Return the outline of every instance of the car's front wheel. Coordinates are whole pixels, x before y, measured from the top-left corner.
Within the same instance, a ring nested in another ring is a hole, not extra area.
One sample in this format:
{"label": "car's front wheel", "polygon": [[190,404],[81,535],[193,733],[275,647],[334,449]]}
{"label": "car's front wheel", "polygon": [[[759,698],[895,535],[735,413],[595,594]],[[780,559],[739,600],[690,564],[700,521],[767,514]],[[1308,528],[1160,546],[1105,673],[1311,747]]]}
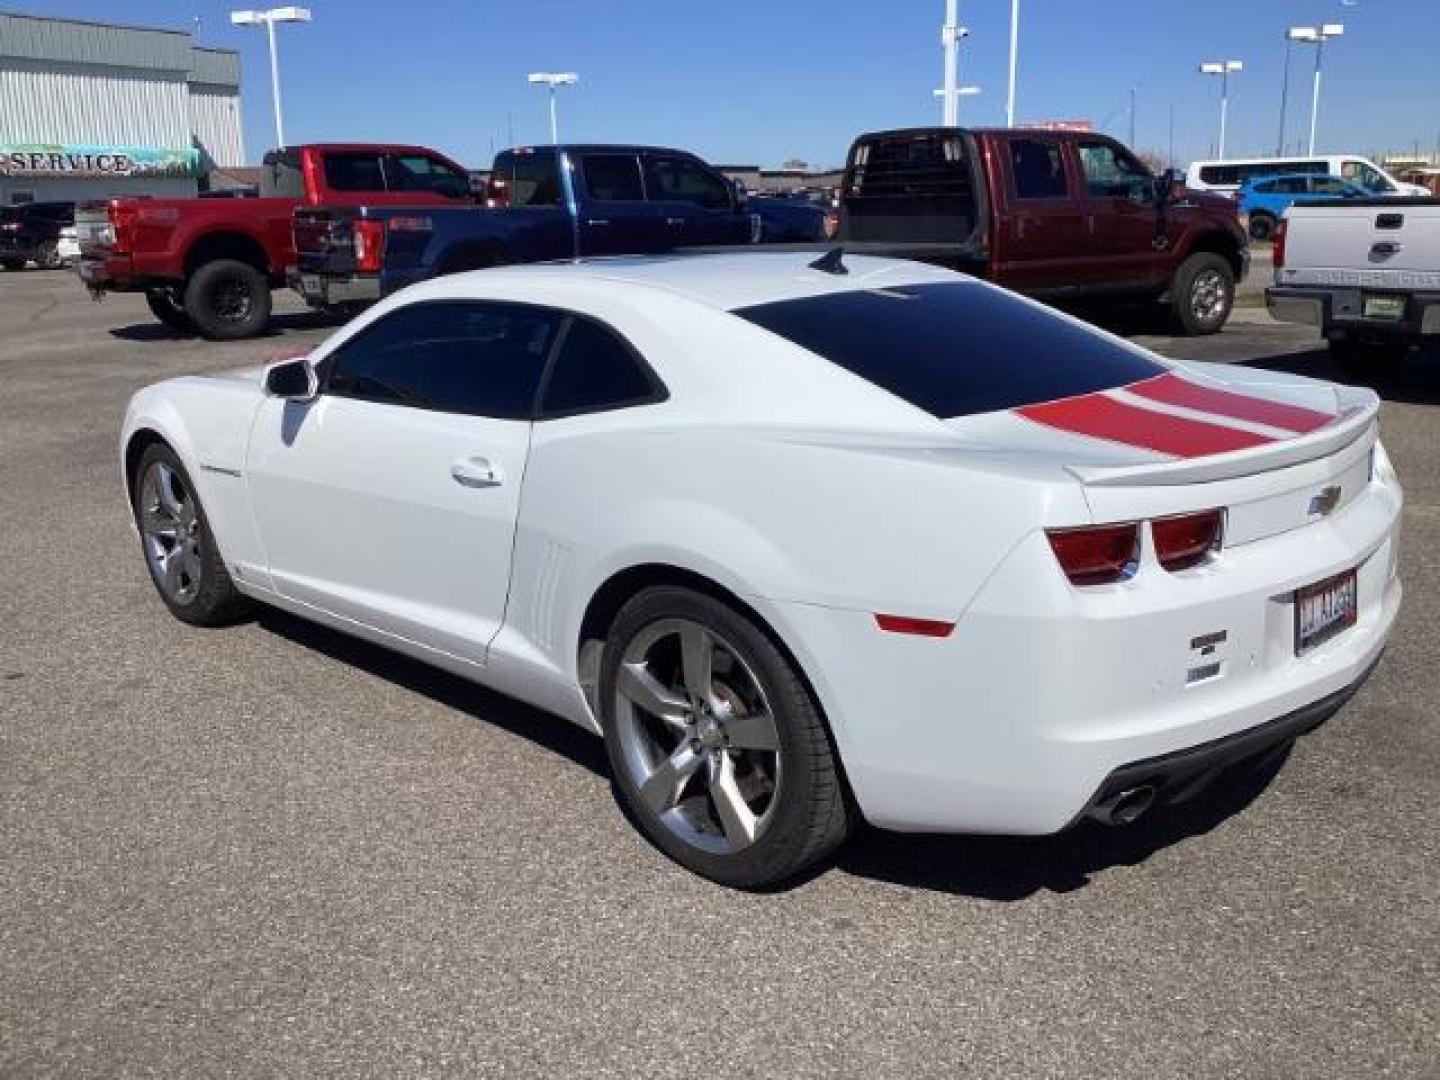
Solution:
{"label": "car's front wheel", "polygon": [[250,602],[237,591],[220,555],[203,508],[191,480],[175,452],[163,443],[154,443],[142,454],[133,479],[133,510],[148,571],[163,602],[178,619],[195,625],[212,626],[227,624],[246,614]]}
{"label": "car's front wheel", "polygon": [[1230,264],[1223,256],[1208,252],[1201,252],[1192,255],[1183,262],[1176,273],[1172,286],[1172,311],[1178,328],[1184,336],[1199,336],[1217,333],[1223,328],[1232,310],[1235,292],[1235,276]]}
{"label": "car's front wheel", "polygon": [[810,691],[792,663],[749,617],[717,599],[690,589],[666,586],[643,590],[618,613],[605,645],[599,689],[606,744],[619,791],[645,834],[667,855],[698,874],[732,887],[757,888],[778,883],[810,867],[842,843],[849,831],[853,817],[825,724]]}
{"label": "car's front wheel", "polygon": [[1268,241],[1273,238],[1276,230],[1276,219],[1269,214],[1261,213],[1255,213],[1249,217],[1249,232],[1252,239],[1261,242]]}
{"label": "car's front wheel", "polygon": [[63,268],[63,260],[60,255],[57,241],[43,241],[36,249],[35,262],[40,269],[50,270]]}

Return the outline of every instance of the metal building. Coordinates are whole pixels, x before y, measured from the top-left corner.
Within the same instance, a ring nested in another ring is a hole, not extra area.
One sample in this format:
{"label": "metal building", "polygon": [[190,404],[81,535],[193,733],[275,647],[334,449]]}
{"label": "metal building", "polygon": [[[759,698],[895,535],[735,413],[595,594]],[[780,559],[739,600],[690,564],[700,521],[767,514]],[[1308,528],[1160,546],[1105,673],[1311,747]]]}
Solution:
{"label": "metal building", "polygon": [[128,194],[187,195],[204,189],[212,169],[245,164],[240,111],[240,61],[236,51],[199,47],[187,31],[138,27],[0,12],[0,204],[54,200],[76,201]]}

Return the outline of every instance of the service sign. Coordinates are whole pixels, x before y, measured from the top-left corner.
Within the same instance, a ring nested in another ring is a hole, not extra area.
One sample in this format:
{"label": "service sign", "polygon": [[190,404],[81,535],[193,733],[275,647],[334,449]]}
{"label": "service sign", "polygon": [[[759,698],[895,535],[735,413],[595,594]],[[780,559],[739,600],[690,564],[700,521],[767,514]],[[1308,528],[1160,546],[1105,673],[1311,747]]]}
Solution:
{"label": "service sign", "polygon": [[0,177],[153,178],[189,178],[199,175],[199,151],[192,148],[178,149],[87,144],[56,145],[0,143]]}

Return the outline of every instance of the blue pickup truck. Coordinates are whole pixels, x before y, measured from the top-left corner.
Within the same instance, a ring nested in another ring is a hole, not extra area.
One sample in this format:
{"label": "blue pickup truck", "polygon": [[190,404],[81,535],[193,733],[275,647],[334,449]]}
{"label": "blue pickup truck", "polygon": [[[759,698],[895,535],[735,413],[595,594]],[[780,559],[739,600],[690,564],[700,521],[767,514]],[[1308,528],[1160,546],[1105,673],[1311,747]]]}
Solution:
{"label": "blue pickup truck", "polygon": [[603,255],[657,253],[688,247],[758,243],[767,231],[760,215],[747,209],[745,196],[709,165],[688,151],[625,145],[566,145],[511,149],[497,155],[482,205],[454,207],[377,205],[301,207],[294,214],[295,265],[290,274],[291,283],[312,307],[341,310],[372,301],[415,282],[440,275],[497,265]]}

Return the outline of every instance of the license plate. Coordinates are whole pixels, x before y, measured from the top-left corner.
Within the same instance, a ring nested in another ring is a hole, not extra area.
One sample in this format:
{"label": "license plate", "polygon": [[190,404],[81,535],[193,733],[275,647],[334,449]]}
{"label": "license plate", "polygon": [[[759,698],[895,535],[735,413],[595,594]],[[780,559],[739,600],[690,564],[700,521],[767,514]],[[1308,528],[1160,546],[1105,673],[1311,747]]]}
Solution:
{"label": "license plate", "polygon": [[1364,297],[1363,306],[1363,316],[1367,318],[1397,321],[1404,317],[1405,307],[1405,301],[1403,297],[1382,296]]}
{"label": "license plate", "polygon": [[1296,590],[1295,595],[1295,655],[1301,655],[1356,624],[1358,616],[1358,587],[1356,570],[1351,570]]}

